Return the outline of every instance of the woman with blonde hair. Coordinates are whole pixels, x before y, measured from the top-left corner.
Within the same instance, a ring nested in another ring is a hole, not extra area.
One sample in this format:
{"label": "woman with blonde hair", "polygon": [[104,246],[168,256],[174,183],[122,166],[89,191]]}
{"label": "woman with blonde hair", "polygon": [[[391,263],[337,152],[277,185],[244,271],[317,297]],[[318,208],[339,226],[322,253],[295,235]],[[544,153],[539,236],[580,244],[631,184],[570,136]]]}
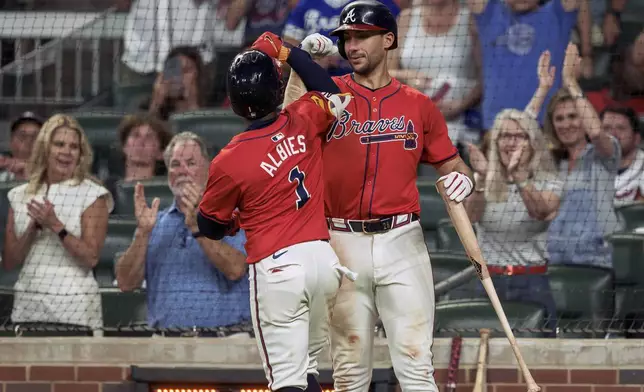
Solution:
{"label": "woman with blonde hair", "polygon": [[[547,319],[546,328],[554,330],[556,317],[556,308],[547,276],[546,236],[549,223],[558,209],[562,183],[558,181],[554,160],[547,147],[547,142],[535,118],[527,111],[523,112],[513,109],[505,109],[497,115],[489,137],[489,147],[486,156],[475,146],[470,145],[471,160],[476,182],[475,192],[465,200],[465,207],[471,220],[476,224],[478,240],[485,257],[496,288],[502,300],[530,302],[543,306]],[[552,72],[539,70],[540,88],[535,96],[537,100],[545,96],[552,83]],[[550,68],[547,60],[541,63],[546,71]]]}
{"label": "woman with blonde hair", "polygon": [[580,59],[576,46],[571,44],[567,48],[562,79],[565,86],[555,94],[548,105],[544,122],[545,132],[551,139],[558,168],[558,176],[564,184],[564,196],[557,217],[553,220],[549,229],[547,245],[550,262],[560,264],[574,264],[612,268],[612,247],[603,239],[606,235],[622,230],[624,226],[614,209],[615,180],[621,159],[621,148],[619,142],[608,132],[603,131],[599,117],[589,101],[585,97],[577,81]]}
{"label": "woman with blonde hair", "polygon": [[102,312],[98,285],[93,275],[106,235],[109,214],[113,207],[113,201],[109,192],[91,177],[90,172],[93,157],[92,150],[82,129],[74,118],[64,115],[55,115],[44,123],[37,138],[28,164],[29,176],[28,183],[13,188],[8,195],[10,206],[6,228],[3,261],[5,269],[11,269],[22,264],[22,270],[14,287],[15,297],[11,319],[18,331],[31,325],[59,325],[96,330],[102,328]]}

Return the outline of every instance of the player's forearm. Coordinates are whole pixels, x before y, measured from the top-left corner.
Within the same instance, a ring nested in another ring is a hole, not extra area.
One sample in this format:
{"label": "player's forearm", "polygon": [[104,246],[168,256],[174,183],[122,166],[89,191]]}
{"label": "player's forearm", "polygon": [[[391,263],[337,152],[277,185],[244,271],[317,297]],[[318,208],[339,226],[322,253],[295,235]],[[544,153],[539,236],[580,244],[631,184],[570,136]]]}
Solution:
{"label": "player's forearm", "polygon": [[201,237],[197,240],[202,249],[211,263],[226,276],[227,279],[234,281],[241,279],[244,275],[247,267],[246,260],[246,256],[240,251],[221,241],[210,240],[210,239]]}
{"label": "player's forearm", "polygon": [[299,76],[306,87],[308,91],[315,91],[331,93],[335,94],[340,93],[340,90],[326,70],[312,60],[309,54],[300,48],[292,47],[290,51],[287,62],[291,67]]}
{"label": "player's forearm", "polygon": [[117,262],[115,268],[115,273],[118,286],[122,291],[131,291],[140,287],[144,279],[145,271],[145,260],[149,238],[149,233],[144,233],[137,230],[133,242]]}
{"label": "player's forearm", "polygon": [[283,104],[283,108],[285,108],[291,103],[302,97],[307,91],[305,86],[303,82],[297,73],[293,71],[291,71],[287,85],[285,89]]}

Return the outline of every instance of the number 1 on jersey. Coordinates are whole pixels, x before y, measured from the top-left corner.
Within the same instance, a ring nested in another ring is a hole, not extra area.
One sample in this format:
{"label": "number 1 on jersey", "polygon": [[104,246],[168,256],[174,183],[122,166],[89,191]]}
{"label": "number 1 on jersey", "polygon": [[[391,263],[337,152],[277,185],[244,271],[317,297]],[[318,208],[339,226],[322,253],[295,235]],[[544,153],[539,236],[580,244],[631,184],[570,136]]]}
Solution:
{"label": "number 1 on jersey", "polygon": [[311,196],[304,184],[305,177],[305,173],[299,170],[299,166],[295,166],[289,173],[289,182],[297,181],[296,191],[295,189],[297,199],[296,202],[296,209],[300,209],[307,203]]}

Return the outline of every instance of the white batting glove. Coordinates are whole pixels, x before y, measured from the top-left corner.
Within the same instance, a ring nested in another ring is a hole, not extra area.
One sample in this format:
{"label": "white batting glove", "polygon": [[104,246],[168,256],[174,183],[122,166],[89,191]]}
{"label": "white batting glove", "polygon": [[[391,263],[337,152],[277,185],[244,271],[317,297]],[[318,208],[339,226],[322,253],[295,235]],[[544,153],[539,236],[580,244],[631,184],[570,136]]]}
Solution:
{"label": "white batting glove", "polygon": [[318,33],[314,33],[304,38],[300,45],[300,48],[310,54],[314,58],[320,58],[329,56],[334,55],[338,53],[338,49],[333,43],[330,39]]}
{"label": "white batting glove", "polygon": [[437,181],[444,181],[445,191],[450,200],[459,203],[463,201],[466,197],[472,193],[473,188],[473,184],[469,177],[462,173],[458,172],[452,172],[447,175],[440,177]]}

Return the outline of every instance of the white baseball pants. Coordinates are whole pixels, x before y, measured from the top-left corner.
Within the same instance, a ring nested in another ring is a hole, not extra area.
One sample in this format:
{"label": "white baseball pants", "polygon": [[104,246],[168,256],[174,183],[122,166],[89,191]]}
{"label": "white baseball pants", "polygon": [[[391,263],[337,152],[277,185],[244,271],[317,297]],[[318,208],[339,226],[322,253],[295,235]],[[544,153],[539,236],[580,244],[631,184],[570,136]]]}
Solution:
{"label": "white baseball pants", "polygon": [[376,321],[380,315],[386,332],[390,354],[396,376],[403,392],[438,392],[434,377],[432,348],[435,304],[432,270],[420,223],[417,221],[381,234],[369,234],[335,231],[331,231],[331,244],[342,264],[359,275],[355,283],[344,278],[336,299],[331,322],[331,348],[336,392],[368,392],[372,374],[372,355]]}
{"label": "white baseball pants", "polygon": [[250,301],[252,321],[258,347],[267,379],[269,388],[274,391],[286,387],[296,387],[304,390],[307,386],[307,374],[318,376],[318,356],[328,342],[329,324],[329,313],[333,306],[342,275],[337,269],[340,265],[338,259],[329,243],[322,241],[313,241],[295,245],[282,249],[250,266],[249,280],[250,286]]}

